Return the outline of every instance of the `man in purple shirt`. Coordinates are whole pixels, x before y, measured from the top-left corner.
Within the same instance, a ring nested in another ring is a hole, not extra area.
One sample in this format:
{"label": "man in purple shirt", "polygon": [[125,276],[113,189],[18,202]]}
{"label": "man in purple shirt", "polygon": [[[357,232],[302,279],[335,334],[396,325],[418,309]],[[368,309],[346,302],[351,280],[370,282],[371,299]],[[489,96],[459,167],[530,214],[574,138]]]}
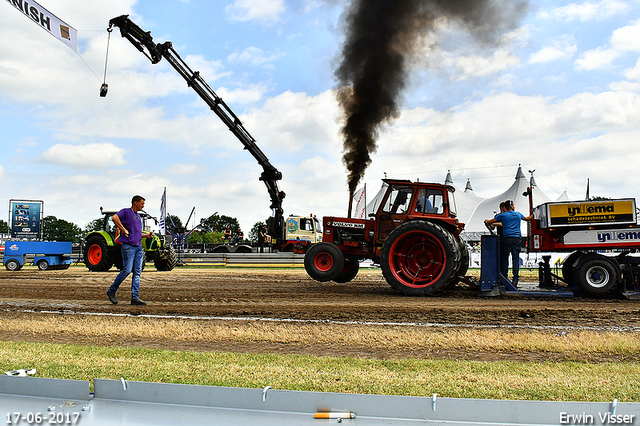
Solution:
{"label": "man in purple shirt", "polygon": [[107,292],[108,299],[114,304],[118,303],[116,293],[120,285],[132,271],[131,305],[147,305],[144,301],[139,298],[139,288],[144,256],[144,251],[141,245],[142,237],[153,238],[153,232],[143,233],[142,224],[142,219],[138,213],[144,208],[145,200],[142,196],[137,195],[132,198],[132,206],[121,210],[112,216],[112,220],[117,228],[115,241],[121,244],[121,248],[123,263],[122,269]]}

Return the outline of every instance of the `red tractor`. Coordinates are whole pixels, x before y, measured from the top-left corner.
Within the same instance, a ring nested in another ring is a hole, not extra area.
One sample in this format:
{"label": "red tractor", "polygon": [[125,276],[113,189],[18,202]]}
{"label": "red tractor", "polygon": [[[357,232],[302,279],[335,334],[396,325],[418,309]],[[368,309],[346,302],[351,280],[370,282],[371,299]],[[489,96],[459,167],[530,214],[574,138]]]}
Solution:
{"label": "red tractor", "polygon": [[464,226],[457,218],[453,186],[438,184],[385,179],[387,189],[372,219],[323,217],[323,241],[309,246],[305,254],[305,268],[310,277],[318,281],[350,282],[357,274],[360,260],[371,259],[380,266],[384,277],[391,287],[402,294],[414,296],[433,295],[455,285],[467,272],[469,255],[466,245],[459,236]]}

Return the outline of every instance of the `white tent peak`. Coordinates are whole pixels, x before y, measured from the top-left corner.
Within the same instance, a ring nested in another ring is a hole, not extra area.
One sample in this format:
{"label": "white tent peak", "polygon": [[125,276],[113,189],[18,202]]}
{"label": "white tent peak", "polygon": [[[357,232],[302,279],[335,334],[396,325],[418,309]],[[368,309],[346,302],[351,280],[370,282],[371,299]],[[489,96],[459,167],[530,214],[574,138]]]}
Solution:
{"label": "white tent peak", "polygon": [[447,173],[445,180],[445,185],[449,185],[453,186],[453,181],[450,170]]}
{"label": "white tent peak", "polygon": [[470,179],[467,179],[467,183],[466,184],[464,193],[465,192],[473,192],[473,188],[471,184]]}

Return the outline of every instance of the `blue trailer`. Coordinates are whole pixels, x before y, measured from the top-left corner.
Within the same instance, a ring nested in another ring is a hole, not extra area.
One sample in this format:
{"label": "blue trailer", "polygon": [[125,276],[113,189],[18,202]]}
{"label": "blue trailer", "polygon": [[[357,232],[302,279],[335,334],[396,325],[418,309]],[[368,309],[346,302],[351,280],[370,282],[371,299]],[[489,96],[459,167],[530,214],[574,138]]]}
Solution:
{"label": "blue trailer", "polygon": [[68,269],[72,262],[72,242],[24,241],[6,241],[5,245],[4,262],[5,268],[10,271],[15,271],[20,270],[27,260],[27,255],[34,255],[33,263],[39,270],[58,269]]}

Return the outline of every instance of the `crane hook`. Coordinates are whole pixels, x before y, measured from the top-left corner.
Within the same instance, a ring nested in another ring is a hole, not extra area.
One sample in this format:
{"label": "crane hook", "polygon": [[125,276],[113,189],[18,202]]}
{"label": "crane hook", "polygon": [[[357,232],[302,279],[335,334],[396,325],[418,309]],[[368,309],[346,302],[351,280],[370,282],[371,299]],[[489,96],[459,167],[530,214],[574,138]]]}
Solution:
{"label": "crane hook", "polygon": [[106,96],[108,92],[108,85],[106,82],[107,68],[108,58],[109,48],[110,38],[112,30],[113,30],[111,26],[107,29],[108,33],[108,38],[106,54],[105,63],[104,79],[100,89],[100,97],[106,97]]}

